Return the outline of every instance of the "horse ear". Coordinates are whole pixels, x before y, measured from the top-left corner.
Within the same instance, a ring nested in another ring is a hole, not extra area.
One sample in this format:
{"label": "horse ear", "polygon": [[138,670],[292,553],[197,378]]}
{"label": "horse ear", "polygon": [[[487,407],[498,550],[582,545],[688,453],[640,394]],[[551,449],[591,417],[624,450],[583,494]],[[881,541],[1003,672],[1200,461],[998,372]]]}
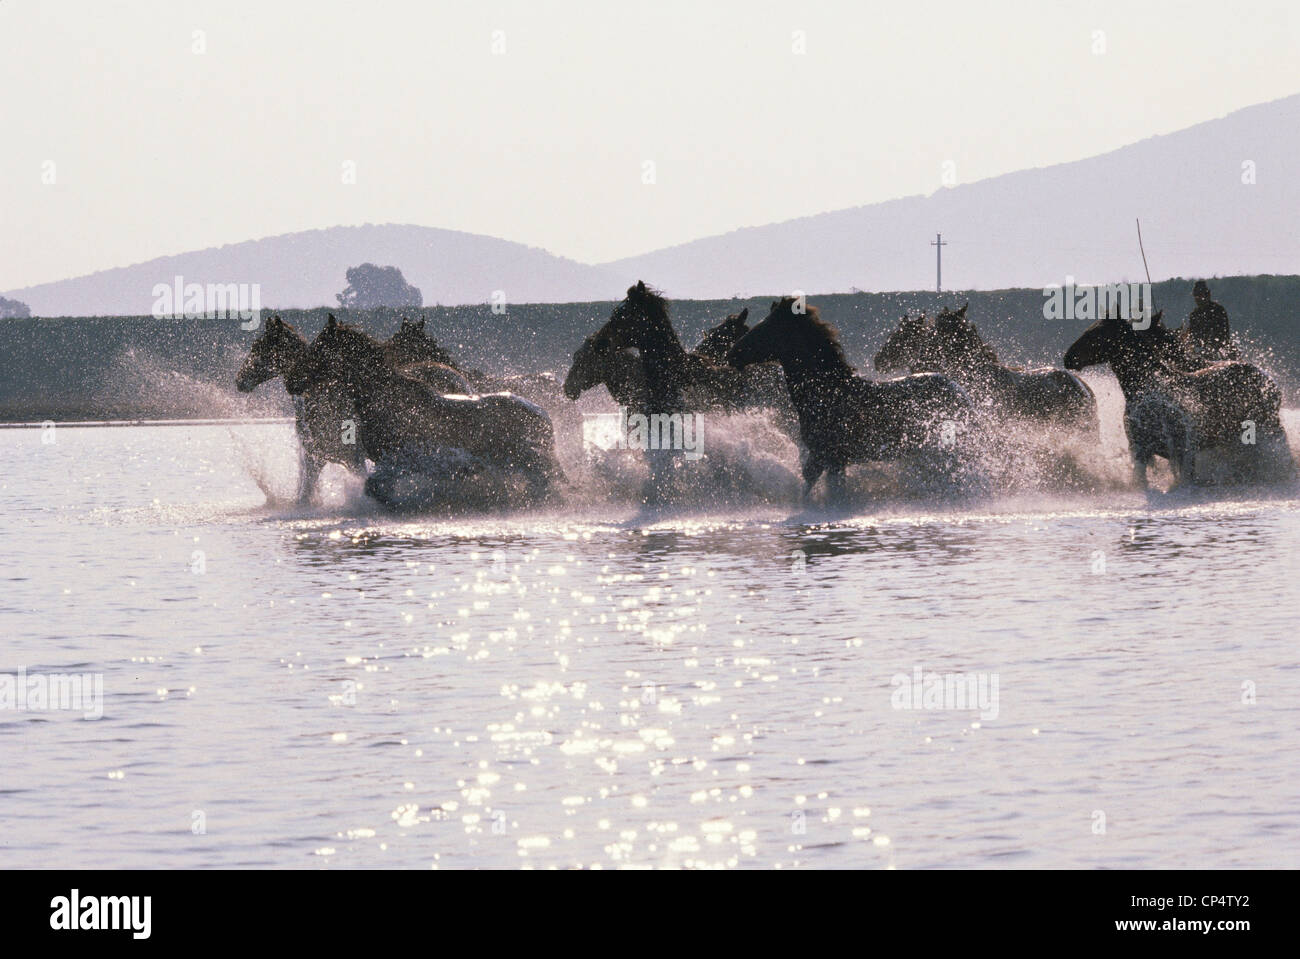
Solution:
{"label": "horse ear", "polygon": [[414,323],[413,326],[417,329],[421,331],[425,330],[426,317],[422,316],[421,317],[418,322]]}
{"label": "horse ear", "polygon": [[957,311],[959,315],[964,317],[966,313],[969,306],[969,301],[966,301],[961,309]]}
{"label": "horse ear", "polygon": [[337,327],[337,321],[335,316],[332,313],[328,315],[327,328],[332,330]]}
{"label": "horse ear", "polygon": [[742,323],[746,321],[749,314],[748,308],[746,306],[738,315],[738,322]]}

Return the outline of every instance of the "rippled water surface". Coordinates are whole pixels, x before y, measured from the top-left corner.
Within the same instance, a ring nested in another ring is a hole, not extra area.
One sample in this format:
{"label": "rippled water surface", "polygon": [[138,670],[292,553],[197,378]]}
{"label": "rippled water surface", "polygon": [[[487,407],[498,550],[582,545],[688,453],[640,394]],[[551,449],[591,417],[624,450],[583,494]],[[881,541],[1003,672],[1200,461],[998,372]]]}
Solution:
{"label": "rippled water surface", "polygon": [[[371,507],[332,470],[326,504],[306,510],[268,500],[262,489],[292,488],[289,426],[60,428],[53,444],[34,430],[0,430],[4,460],[0,672],[102,674],[104,714],[0,709],[0,867],[797,867],[1300,866],[1300,678],[1296,654],[1300,504],[1293,490],[1223,496],[1118,491],[1005,497],[964,505],[909,501],[862,505],[844,515],[801,511],[776,473],[743,504],[651,513],[591,491],[547,515],[395,519]],[[965,709],[899,709],[895,677],[918,670],[996,680],[996,718]]]}

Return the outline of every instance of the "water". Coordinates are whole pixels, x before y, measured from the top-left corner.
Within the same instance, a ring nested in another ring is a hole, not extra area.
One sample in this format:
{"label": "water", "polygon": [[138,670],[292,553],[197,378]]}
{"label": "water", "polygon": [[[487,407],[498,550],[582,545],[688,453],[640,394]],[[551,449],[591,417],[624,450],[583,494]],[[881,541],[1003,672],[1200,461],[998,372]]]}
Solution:
{"label": "water", "polygon": [[[840,514],[800,510],[778,442],[731,436],[730,455],[750,458],[703,507],[647,514],[628,501],[618,466],[584,480],[568,505],[540,516],[393,518],[369,506],[342,474],[329,470],[325,504],[307,510],[266,499],[293,490],[291,426],[60,428],[52,445],[36,430],[0,430],[4,462],[0,672],[102,674],[103,718],[89,721],[76,712],[0,710],[0,868],[52,866],[154,868],[207,867],[1300,867],[1300,678],[1295,651],[1300,502],[1294,491],[1147,495],[1119,487],[1063,494],[1025,491],[965,505],[896,496]],[[962,709],[896,709],[894,677],[916,671],[997,678],[997,718]]]}

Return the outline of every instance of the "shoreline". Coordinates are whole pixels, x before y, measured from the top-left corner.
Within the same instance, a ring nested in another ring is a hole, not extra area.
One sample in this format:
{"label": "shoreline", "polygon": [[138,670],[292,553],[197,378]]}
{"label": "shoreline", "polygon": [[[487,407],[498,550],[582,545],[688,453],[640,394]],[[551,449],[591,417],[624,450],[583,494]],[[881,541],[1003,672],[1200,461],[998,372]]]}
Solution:
{"label": "shoreline", "polygon": [[68,428],[100,428],[146,426],[198,426],[292,424],[296,422],[295,417],[243,417],[221,418],[155,418],[80,420],[63,420],[51,419],[40,421],[0,420],[0,429],[42,429],[49,423]]}

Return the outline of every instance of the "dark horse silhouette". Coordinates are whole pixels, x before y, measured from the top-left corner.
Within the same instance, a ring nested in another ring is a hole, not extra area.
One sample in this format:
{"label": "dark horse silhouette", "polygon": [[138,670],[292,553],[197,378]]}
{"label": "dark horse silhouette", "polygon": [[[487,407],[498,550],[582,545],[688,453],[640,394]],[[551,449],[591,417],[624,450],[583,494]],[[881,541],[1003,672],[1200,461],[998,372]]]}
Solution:
{"label": "dark horse silhouette", "polygon": [[[365,475],[366,451],[363,438],[356,429],[345,429],[347,423],[355,423],[354,404],[335,384],[325,383],[295,398],[295,425],[300,454],[298,501],[309,502],[325,463],[335,462],[358,475]],[[308,352],[308,342],[291,326],[276,315],[268,320],[236,377],[236,389],[248,393],[267,380],[282,376]],[[390,362],[420,379],[439,393],[462,394],[474,393],[473,388],[460,372],[425,349],[413,351],[393,342],[409,332],[404,319],[402,331],[385,344],[385,354]]]}
{"label": "dark horse silhouette", "polygon": [[[354,418],[354,402],[336,383],[321,383],[295,397],[295,427],[299,445],[300,468],[299,472],[298,501],[304,503],[310,499],[325,463],[334,462],[359,475],[365,475],[365,450],[357,431],[351,431],[352,443],[343,442],[349,434],[344,425]],[[241,392],[250,392],[264,382],[286,374],[308,353],[309,343],[291,326],[276,315],[267,320],[236,377],[236,388]]]}
{"label": "dark horse silhouette", "polygon": [[[564,382],[564,395],[575,401],[586,391],[603,384],[621,406],[639,409],[645,402],[646,380],[639,349],[632,347],[616,348],[607,329],[603,328],[587,338],[575,353],[573,362]],[[748,330],[748,308],[738,313],[729,315],[721,324],[707,331],[691,354],[724,366],[726,353]]]}
{"label": "dark horse silhouette", "polygon": [[1215,363],[1192,372],[1176,369],[1162,356],[1160,341],[1134,329],[1129,321],[1110,316],[1093,324],[1068,348],[1063,361],[1067,368],[1077,370],[1091,365],[1110,364],[1126,399],[1124,424],[1135,466],[1135,479],[1145,487],[1147,468],[1155,455],[1166,457],[1177,481],[1198,482],[1196,453],[1216,449],[1236,459],[1240,454],[1259,465],[1265,456],[1288,467],[1293,466],[1280,418],[1281,393],[1266,373],[1249,363],[1232,361]]}
{"label": "dark horse silhouette", "polygon": [[899,459],[918,451],[941,452],[944,459],[957,450],[958,440],[967,441],[975,420],[973,404],[967,392],[949,378],[931,372],[875,382],[857,376],[845,358],[835,329],[820,319],[818,310],[790,296],[772,304],[771,312],[732,348],[727,359],[738,366],[774,360],[780,364],[797,413],[804,458],[802,469],[806,498],[823,472],[834,495],[843,492],[846,466],[855,462]]}
{"label": "dark horse silhouette", "polygon": [[996,352],[984,341],[966,317],[967,304],[957,311],[944,309],[932,324],[925,316],[903,318],[874,358],[875,368],[882,373],[911,372],[938,372],[955,380],[967,390],[978,405],[991,408],[1000,415],[1018,417],[1099,436],[1099,418],[1095,394],[1082,378],[1068,371],[1048,368],[1025,370],[1002,366]]}
{"label": "dark horse silhouette", "polygon": [[728,315],[722,323],[706,332],[700,342],[692,352],[697,355],[720,364],[725,363],[727,352],[750,330],[747,321],[749,313],[748,307],[737,313]]}
{"label": "dark horse silhouette", "polygon": [[391,363],[396,366],[420,362],[433,362],[442,364],[464,374],[450,354],[428,335],[426,329],[426,318],[422,317],[417,321],[412,321],[403,316],[399,329],[385,344],[385,349]]}
{"label": "dark horse silhouette", "polygon": [[[329,384],[335,385],[353,401],[367,451],[380,471],[403,470],[435,450],[459,449],[498,469],[521,472],[528,484],[530,498],[543,498],[563,476],[556,456],[551,421],[543,410],[522,398],[509,394],[443,396],[415,377],[388,364],[384,346],[360,330],[337,322],[332,316],[303,357],[285,375],[285,387],[295,396]],[[389,494],[391,489],[373,476],[366,483],[367,493],[389,506],[399,505]]]}
{"label": "dark horse silhouette", "polygon": [[601,381],[629,401],[618,401],[635,411],[648,415],[716,410],[730,412],[752,409],[773,410],[777,423],[793,433],[795,420],[789,399],[774,363],[743,372],[722,361],[727,349],[748,331],[746,310],[730,316],[720,325],[707,333],[697,351],[687,352],[672,326],[667,299],[642,281],[628,289],[626,298],[615,307],[608,321],[575,352],[573,365],[566,379],[566,395],[573,399]]}
{"label": "dark horse silhouette", "polygon": [[476,369],[465,369],[426,332],[425,317],[417,321],[403,320],[400,330],[385,344],[389,357],[397,365],[419,362],[443,364],[456,372],[465,382],[465,389],[441,389],[442,393],[464,393],[469,395],[505,392],[514,393],[549,410],[558,405],[560,388],[554,376],[549,373],[517,374],[495,376]]}

